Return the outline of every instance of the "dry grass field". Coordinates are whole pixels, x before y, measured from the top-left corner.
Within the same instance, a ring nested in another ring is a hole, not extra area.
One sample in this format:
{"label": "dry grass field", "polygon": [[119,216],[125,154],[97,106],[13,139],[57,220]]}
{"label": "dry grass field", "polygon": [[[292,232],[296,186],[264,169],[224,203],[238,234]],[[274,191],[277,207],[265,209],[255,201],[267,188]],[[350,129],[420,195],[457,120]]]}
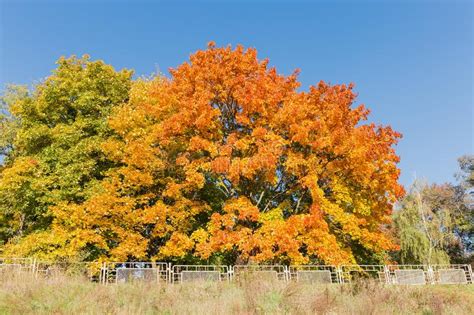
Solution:
{"label": "dry grass field", "polygon": [[62,277],[51,279],[33,279],[27,276],[1,280],[0,293],[0,314],[7,314],[365,314],[474,314],[474,285],[454,286],[388,286],[368,281],[345,285],[314,286],[291,283],[261,281],[257,279],[234,283],[192,283],[168,285],[133,283],[106,286],[78,278]]}

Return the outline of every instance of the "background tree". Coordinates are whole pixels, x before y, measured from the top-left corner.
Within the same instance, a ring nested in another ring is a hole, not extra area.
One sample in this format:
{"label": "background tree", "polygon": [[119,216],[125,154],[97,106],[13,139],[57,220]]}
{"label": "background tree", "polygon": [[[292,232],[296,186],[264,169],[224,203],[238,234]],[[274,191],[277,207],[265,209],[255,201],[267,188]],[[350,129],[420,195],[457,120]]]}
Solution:
{"label": "background tree", "polygon": [[472,188],[473,156],[466,156],[459,159],[461,172],[456,176],[460,182],[456,185],[450,184],[429,184],[418,181],[414,183],[407,195],[400,203],[399,208],[394,215],[395,229],[401,245],[400,252],[395,255],[401,263],[408,264],[466,263],[472,261],[474,226],[474,213]]}
{"label": "background tree", "polygon": [[457,213],[457,224],[455,228],[455,232],[460,239],[462,246],[462,251],[453,251],[452,257],[454,262],[467,262],[474,263],[474,155],[467,155],[459,158],[458,160],[460,171],[456,176],[458,183],[455,187],[455,202],[459,205]]}
{"label": "background tree", "polygon": [[352,107],[355,97],[351,85],[331,85],[321,82],[306,92],[298,92],[297,74],[282,76],[273,68],[268,68],[268,60],[258,61],[255,49],[216,48],[211,42],[208,50],[195,53],[189,61],[172,70],[170,79],[139,80],[133,84],[130,102],[117,109],[109,121],[115,134],[102,146],[116,165],[102,181],[101,190],[82,203],[64,203],[52,208],[55,216],[52,234],[66,237],[56,248],[59,253],[74,253],[86,250],[95,258],[126,259],[165,259],[179,261],[269,262],[273,261],[299,263],[318,262],[333,263],[350,263],[366,259],[383,261],[385,252],[396,247],[386,232],[386,225],[390,223],[392,205],[404,192],[398,181],[398,158],[393,148],[400,136],[390,128],[363,123],[369,112],[364,106]]}
{"label": "background tree", "polygon": [[48,229],[52,220],[51,207],[62,202],[80,203],[86,200],[111,164],[101,151],[100,144],[110,133],[107,120],[112,107],[127,102],[132,72],[125,70],[118,72],[101,61],[90,61],[88,57],[79,58],[59,59],[57,68],[50,77],[40,83],[30,92],[24,89],[10,89],[4,95],[1,123],[2,143],[0,143],[4,157],[0,178],[0,212],[1,240],[13,245],[21,239],[23,243],[29,244],[27,235],[32,235],[32,243],[37,242],[37,247],[41,248],[40,240],[49,239],[52,235],[35,234]]}
{"label": "background tree", "polygon": [[454,227],[452,208],[436,200],[440,193],[448,194],[452,193],[447,186],[440,186],[434,185],[430,186],[423,182],[417,181],[412,186],[408,194],[400,203],[400,209],[396,212],[394,220],[400,242],[400,261],[404,264],[445,264],[449,263],[449,257],[447,253],[447,247],[455,241],[452,231]]}

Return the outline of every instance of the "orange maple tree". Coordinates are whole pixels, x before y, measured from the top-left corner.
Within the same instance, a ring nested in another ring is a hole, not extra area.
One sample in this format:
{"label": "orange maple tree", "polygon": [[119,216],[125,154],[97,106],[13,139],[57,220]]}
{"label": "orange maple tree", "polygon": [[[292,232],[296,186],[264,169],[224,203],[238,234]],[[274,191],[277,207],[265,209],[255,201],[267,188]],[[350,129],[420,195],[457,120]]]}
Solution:
{"label": "orange maple tree", "polygon": [[360,262],[359,257],[369,254],[382,257],[385,252],[396,247],[384,229],[391,221],[392,204],[403,194],[403,188],[398,184],[399,170],[397,166],[399,159],[393,148],[401,135],[388,127],[365,123],[369,112],[363,105],[352,107],[356,96],[351,85],[331,85],[321,82],[300,93],[296,72],[289,76],[281,75],[264,60],[259,60],[255,49],[245,49],[241,46],[218,48],[211,42],[207,50],[195,52],[188,61],[171,71],[171,78],[159,77],[134,81],[129,101],[113,113],[109,123],[115,133],[103,146],[107,156],[119,165],[107,174],[99,191],[82,204],[64,204],[52,208],[55,218],[51,232],[63,239],[56,244],[64,256],[87,252],[91,259],[106,257],[113,259],[165,259],[177,261],[218,260],[224,257],[226,262],[287,262],[296,264],[313,263],[339,264]]}

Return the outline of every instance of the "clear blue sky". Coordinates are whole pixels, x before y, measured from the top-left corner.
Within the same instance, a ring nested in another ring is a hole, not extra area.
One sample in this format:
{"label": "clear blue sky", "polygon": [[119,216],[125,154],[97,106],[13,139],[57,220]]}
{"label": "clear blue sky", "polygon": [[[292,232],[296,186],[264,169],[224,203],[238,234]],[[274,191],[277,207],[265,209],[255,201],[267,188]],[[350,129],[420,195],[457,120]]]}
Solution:
{"label": "clear blue sky", "polygon": [[7,83],[30,84],[48,75],[54,67],[55,60],[61,56],[89,54],[95,59],[102,59],[118,68],[133,68],[138,75],[144,75],[174,67],[186,60],[191,52],[205,48],[208,41],[213,40],[219,45],[240,44],[257,48],[261,58],[268,57],[281,73],[290,74],[295,67],[302,70],[300,77],[304,90],[321,79],[333,83],[354,82],[359,95],[358,102],[366,104],[372,111],[371,120],[378,123],[389,124],[405,135],[396,149],[401,156],[402,184],[410,184],[415,176],[438,182],[451,181],[457,169],[457,156],[473,153],[473,1],[382,1],[285,2],[216,1],[172,4],[160,2],[64,1],[70,4],[62,4],[58,1],[1,1],[0,80],[2,87]]}

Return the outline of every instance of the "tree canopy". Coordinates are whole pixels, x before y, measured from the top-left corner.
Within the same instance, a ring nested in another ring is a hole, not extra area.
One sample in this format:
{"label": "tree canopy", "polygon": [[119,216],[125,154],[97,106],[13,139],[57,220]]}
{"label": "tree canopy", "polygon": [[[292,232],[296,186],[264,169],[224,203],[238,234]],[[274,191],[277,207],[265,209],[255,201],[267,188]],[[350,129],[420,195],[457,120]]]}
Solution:
{"label": "tree canopy", "polygon": [[[28,213],[24,206],[29,203],[32,213],[47,215],[49,222],[17,239],[7,238],[6,251],[51,258],[106,259],[159,259],[184,262],[276,262],[337,264],[385,260],[387,251],[398,248],[388,231],[393,205],[405,192],[399,182],[398,156],[393,148],[401,135],[389,127],[366,123],[369,109],[362,105],[354,106],[356,96],[351,85],[330,85],[322,81],[305,92],[300,91],[296,72],[288,76],[281,75],[264,60],[259,60],[255,49],[216,47],[212,42],[207,50],[195,52],[188,61],[170,71],[171,77],[160,76],[130,82],[130,71],[117,72],[102,63],[79,59],[61,60],[58,70],[33,95],[21,99],[22,110],[12,112],[20,121],[15,142],[0,179],[0,199],[9,200],[2,209],[2,224],[13,226],[5,215],[13,207],[18,215]],[[25,190],[31,203],[12,197],[20,194]]]}

